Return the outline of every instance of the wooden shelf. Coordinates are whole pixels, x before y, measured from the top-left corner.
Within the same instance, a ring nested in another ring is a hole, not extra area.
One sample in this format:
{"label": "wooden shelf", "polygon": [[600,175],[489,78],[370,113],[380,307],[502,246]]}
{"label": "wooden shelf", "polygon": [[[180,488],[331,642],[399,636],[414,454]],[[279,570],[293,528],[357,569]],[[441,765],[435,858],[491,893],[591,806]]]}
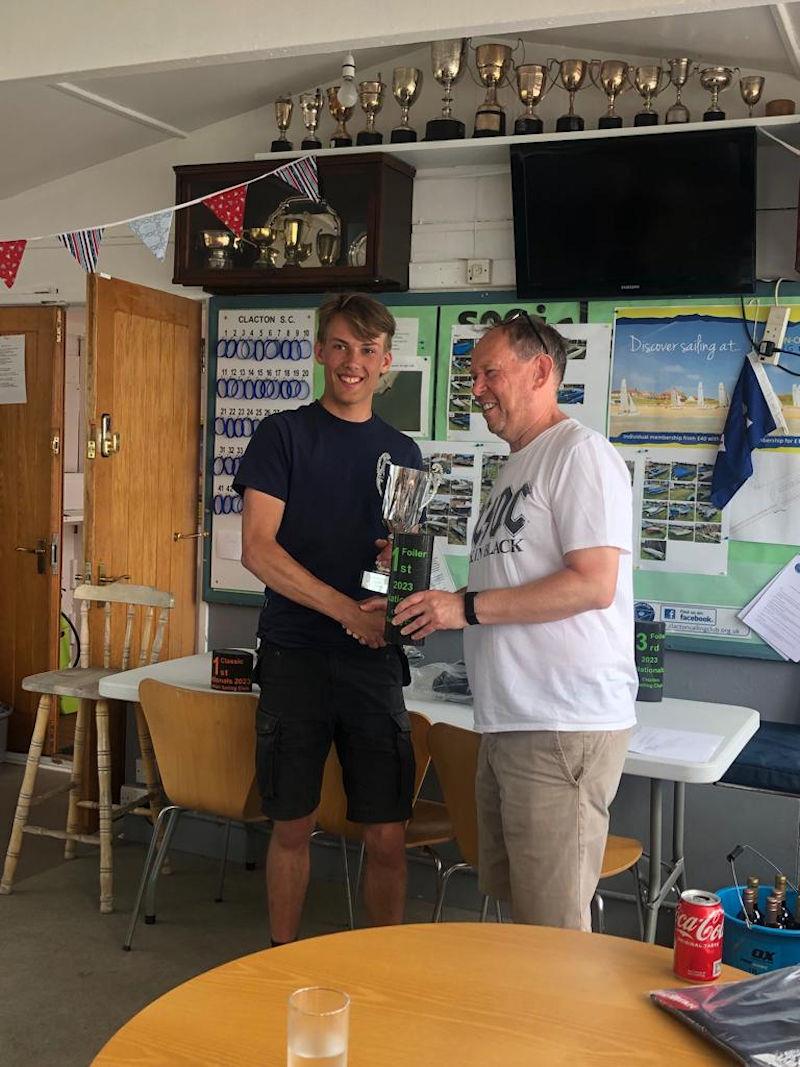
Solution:
{"label": "wooden shelf", "polygon": [[[268,161],[281,160],[288,161],[299,156],[315,155],[319,158],[357,156],[367,153],[388,153],[418,169],[507,164],[509,146],[516,144],[535,144],[552,141],[667,135],[690,131],[706,131],[725,128],[761,128],[800,148],[800,115],[771,117],[739,118],[715,122],[700,122],[607,130],[588,129],[577,133],[547,133],[535,135],[482,138],[466,138],[462,140],[381,145],[283,153],[256,153],[254,159]],[[764,144],[774,143],[765,135],[761,139]]]}

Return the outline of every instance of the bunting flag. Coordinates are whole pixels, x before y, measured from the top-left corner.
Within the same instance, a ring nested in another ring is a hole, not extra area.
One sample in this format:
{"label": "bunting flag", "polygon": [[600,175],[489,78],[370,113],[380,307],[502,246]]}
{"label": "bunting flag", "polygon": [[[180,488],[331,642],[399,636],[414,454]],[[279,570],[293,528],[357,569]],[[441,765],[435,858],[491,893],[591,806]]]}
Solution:
{"label": "bunting flag", "polygon": [[6,287],[10,289],[14,283],[27,242],[23,240],[0,241],[0,279],[5,283]]}
{"label": "bunting flag", "polygon": [[165,257],[174,213],[172,209],[168,209],[127,223],[130,230],[141,240],[157,259],[163,261]]}
{"label": "bunting flag", "polygon": [[272,172],[272,176],[277,177],[314,201],[320,201],[319,179],[316,158],[312,157],[302,158],[283,166]]}
{"label": "bunting flag", "polygon": [[100,227],[74,231],[56,235],[58,239],[86,272],[93,273],[96,268],[100,246],[105,228]]}
{"label": "bunting flag", "polygon": [[232,232],[241,237],[242,233],[247,187],[246,183],[229,190],[206,197],[202,201]]}

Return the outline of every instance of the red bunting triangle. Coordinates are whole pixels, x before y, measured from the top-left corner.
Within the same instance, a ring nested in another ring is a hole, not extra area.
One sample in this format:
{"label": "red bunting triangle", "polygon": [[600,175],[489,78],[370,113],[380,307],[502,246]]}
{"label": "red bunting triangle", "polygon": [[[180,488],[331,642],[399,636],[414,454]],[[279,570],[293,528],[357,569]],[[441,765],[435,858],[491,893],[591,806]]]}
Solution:
{"label": "red bunting triangle", "polygon": [[243,184],[227,191],[215,194],[203,199],[202,203],[209,207],[214,214],[232,231],[238,236],[242,235],[247,185]]}
{"label": "red bunting triangle", "polygon": [[0,241],[0,278],[9,289],[13,286],[27,242],[23,240]]}

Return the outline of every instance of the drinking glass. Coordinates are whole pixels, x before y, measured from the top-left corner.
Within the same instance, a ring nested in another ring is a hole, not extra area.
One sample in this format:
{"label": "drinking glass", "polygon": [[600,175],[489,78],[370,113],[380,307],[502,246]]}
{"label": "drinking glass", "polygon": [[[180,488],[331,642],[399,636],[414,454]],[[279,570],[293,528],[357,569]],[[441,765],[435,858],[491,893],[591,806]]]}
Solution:
{"label": "drinking glass", "polygon": [[297,990],[289,996],[287,1026],[287,1067],[347,1067],[347,1059],[350,999],[348,995],[338,990],[321,987],[308,987]]}

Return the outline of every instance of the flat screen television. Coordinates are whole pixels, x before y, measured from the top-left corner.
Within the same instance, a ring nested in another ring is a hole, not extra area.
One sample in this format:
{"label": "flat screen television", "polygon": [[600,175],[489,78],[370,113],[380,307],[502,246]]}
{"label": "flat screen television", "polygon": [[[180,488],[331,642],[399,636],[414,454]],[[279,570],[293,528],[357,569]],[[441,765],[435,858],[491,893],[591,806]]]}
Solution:
{"label": "flat screen television", "polygon": [[553,141],[511,146],[517,296],[530,299],[624,297],[753,293],[755,284],[756,183],[756,131],[751,128]]}

